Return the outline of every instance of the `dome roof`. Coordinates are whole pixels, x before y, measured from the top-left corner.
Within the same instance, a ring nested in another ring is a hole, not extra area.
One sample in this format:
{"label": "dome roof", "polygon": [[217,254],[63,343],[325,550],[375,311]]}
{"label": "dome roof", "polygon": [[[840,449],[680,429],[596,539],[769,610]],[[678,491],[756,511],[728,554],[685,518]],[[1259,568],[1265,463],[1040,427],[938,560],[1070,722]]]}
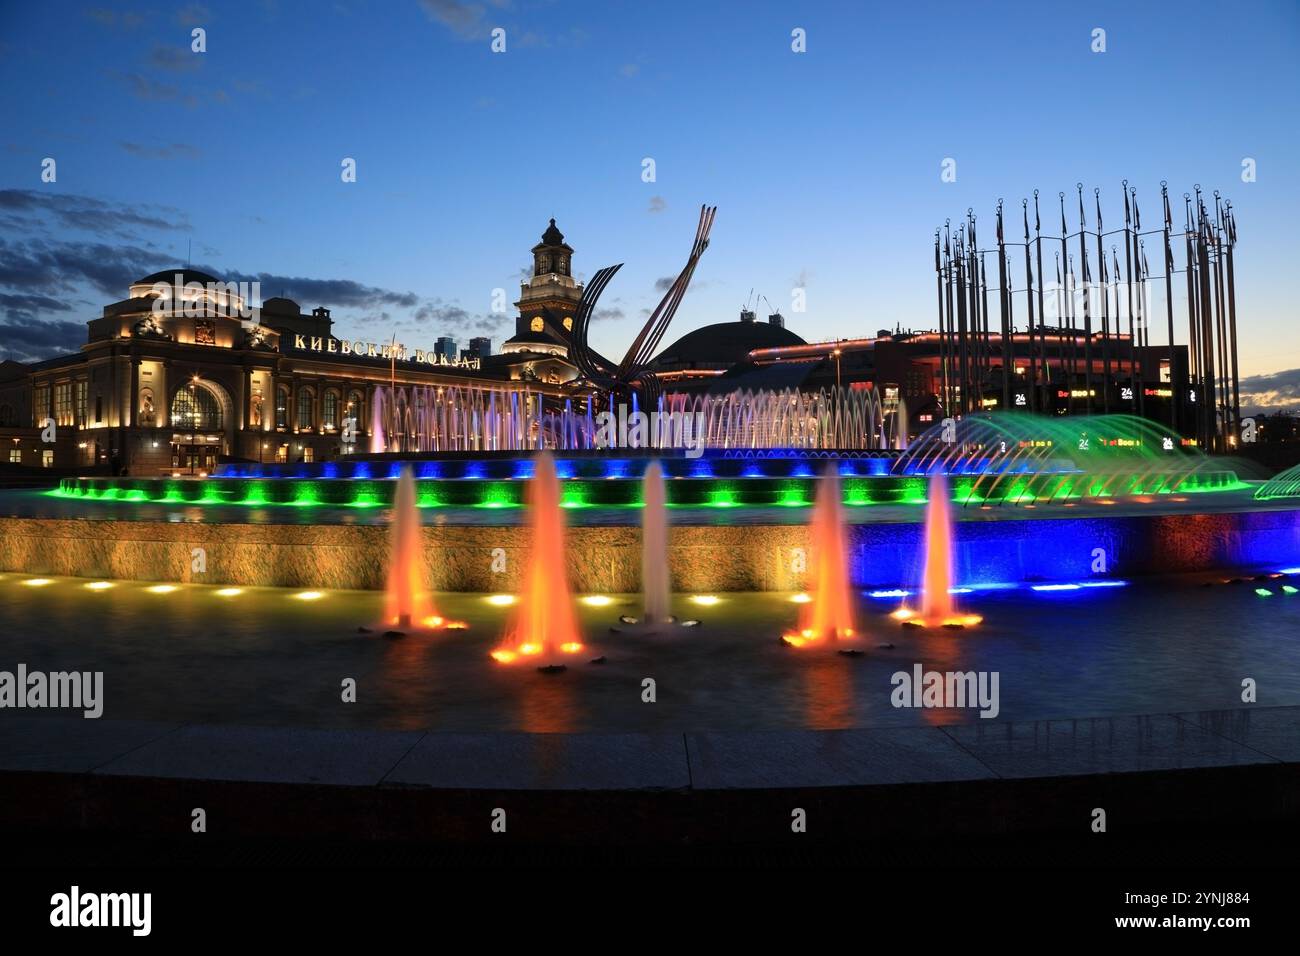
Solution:
{"label": "dome roof", "polygon": [[659,367],[729,367],[741,361],[753,349],[791,346],[807,344],[802,338],[784,327],[760,322],[733,321],[708,325],[685,334],[656,357],[653,363]]}
{"label": "dome roof", "polygon": [[131,286],[150,285],[157,283],[173,284],[178,273],[181,277],[181,285],[193,282],[203,284],[220,282],[221,280],[203,271],[187,267],[178,267],[160,271],[147,276],[134,282]]}
{"label": "dome roof", "polygon": [[262,311],[271,313],[297,315],[301,314],[300,304],[289,298],[281,296],[276,296],[263,300],[262,305]]}
{"label": "dome roof", "polygon": [[564,243],[564,236],[558,229],[554,218],[550,218],[548,227],[542,236],[542,243],[548,245],[559,245]]}

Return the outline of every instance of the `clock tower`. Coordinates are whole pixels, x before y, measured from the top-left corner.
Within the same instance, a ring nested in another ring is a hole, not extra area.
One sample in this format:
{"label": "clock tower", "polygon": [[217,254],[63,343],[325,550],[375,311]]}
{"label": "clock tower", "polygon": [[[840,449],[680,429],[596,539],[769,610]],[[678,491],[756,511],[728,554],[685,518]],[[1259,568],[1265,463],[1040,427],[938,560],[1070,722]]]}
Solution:
{"label": "clock tower", "polygon": [[519,311],[515,336],[510,343],[527,344],[533,350],[567,355],[574,313],[582,295],[582,285],[574,280],[571,271],[572,250],[552,218],[539,243],[532,248],[533,264],[532,276],[521,284],[521,298],[515,304]]}

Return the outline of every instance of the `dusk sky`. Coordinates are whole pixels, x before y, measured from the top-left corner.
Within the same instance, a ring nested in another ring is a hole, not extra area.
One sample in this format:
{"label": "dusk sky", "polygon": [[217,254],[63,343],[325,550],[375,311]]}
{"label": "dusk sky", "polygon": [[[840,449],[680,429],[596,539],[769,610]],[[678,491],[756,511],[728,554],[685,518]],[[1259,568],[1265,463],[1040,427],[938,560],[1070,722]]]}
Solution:
{"label": "dusk sky", "polygon": [[[1092,187],[1101,186],[1107,229],[1123,224],[1122,179],[1136,186],[1146,228],[1159,225],[1161,179],[1169,181],[1176,227],[1182,224],[1182,193],[1197,183],[1232,200],[1239,228],[1237,283],[1243,389],[1277,405],[1300,405],[1300,317],[1293,286],[1300,203],[1300,3],[1182,3],[1174,16],[1124,1],[1066,9],[1043,3],[584,3],[541,0],[116,4],[0,3],[0,355],[26,360],[80,347],[88,320],[125,295],[130,280],[186,261],[222,276],[261,279],[263,293],[334,308],[339,335],[429,346],[438,335],[508,337],[515,315],[490,312],[494,288],[515,300],[530,251],[552,215],[574,249],[579,279],[612,262],[627,263],[605,294],[593,344],[620,355],[689,252],[700,203],[719,206],[711,244],[666,341],[703,324],[733,319],[752,291],[786,315],[788,327],[809,340],[868,335],[883,327],[934,327],[933,229],[974,207],[987,242],[999,196],[1010,206],[1009,238],[1020,238],[1020,199],[1042,190],[1044,230],[1056,234],[1058,190],[1066,190],[1070,228],[1077,228],[1076,181],[1084,183],[1092,227]],[[506,53],[491,52],[492,28],[506,30]],[[192,28],[205,29],[207,52],[191,52]],[[357,182],[341,182],[343,159],[356,159]],[[807,53],[791,51],[793,29],[806,30]],[[44,158],[57,160],[57,181],[41,182]],[[956,160],[956,182],[941,181],[941,163]],[[1093,53],[1093,29],[1105,29],[1106,52]],[[793,311],[793,289],[805,289],[807,312]],[[656,182],[642,181],[643,159],[654,159]],[[1158,239],[1147,243],[1153,271],[1159,271]],[[1257,181],[1242,182],[1245,159],[1253,160]]]}

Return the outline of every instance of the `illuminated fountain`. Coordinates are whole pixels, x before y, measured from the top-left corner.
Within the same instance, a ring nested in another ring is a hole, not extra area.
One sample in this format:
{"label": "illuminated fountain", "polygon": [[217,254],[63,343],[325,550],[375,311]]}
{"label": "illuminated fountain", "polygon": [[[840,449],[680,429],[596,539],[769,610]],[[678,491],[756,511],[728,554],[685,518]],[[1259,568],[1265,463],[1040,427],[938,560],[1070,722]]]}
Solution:
{"label": "illuminated fountain", "polygon": [[[662,464],[656,460],[648,465],[643,477],[642,548],[642,567],[643,615],[640,621],[628,616],[619,617],[619,625],[610,629],[612,633],[657,634],[676,632],[681,628],[693,628],[701,623],[697,620],[678,621],[671,613],[671,582],[668,547],[668,527],[665,484]],[[697,595],[696,603],[707,604],[711,602]]]}
{"label": "illuminated fountain", "polygon": [[648,626],[671,621],[670,586],[668,560],[667,519],[663,470],[659,462],[655,461],[648,466],[643,480],[644,502],[642,517],[642,552],[643,620]]}
{"label": "illuminated fountain", "polygon": [[924,562],[922,574],[922,593],[920,617],[904,606],[892,615],[908,625],[930,627],[942,626],[954,628],[977,624],[981,619],[976,615],[962,615],[958,613],[953,596],[953,537],[947,483],[944,473],[936,471],[930,475],[924,530]]}
{"label": "illuminated fountain", "polygon": [[835,466],[832,462],[822,477],[817,491],[810,528],[812,540],[812,599],[802,605],[798,631],[784,635],[783,641],[791,646],[800,647],[823,641],[838,641],[855,638],[852,596],[839,479]]}
{"label": "illuminated fountain", "polygon": [[541,670],[560,670],[565,666],[548,659],[558,653],[568,655],[580,652],[583,646],[579,638],[566,571],[564,540],[565,531],[558,476],[553,456],[544,450],[536,457],[534,475],[529,486],[529,525],[531,544],[519,605],[501,646],[491,656],[500,663],[512,663],[525,658],[538,660]]}
{"label": "illuminated fountain", "polygon": [[905,400],[900,399],[894,417],[894,437],[893,448],[901,451],[907,449],[908,445],[909,419]]}
{"label": "illuminated fountain", "polygon": [[464,623],[447,621],[435,611],[430,589],[425,579],[423,558],[422,525],[417,505],[415,482],[410,467],[404,467],[401,472],[395,492],[391,528],[391,557],[386,590],[385,617],[387,623],[401,627],[419,626],[429,628],[464,628]]}
{"label": "illuminated fountain", "polygon": [[[591,451],[606,447],[596,420],[601,414],[642,414],[640,409],[603,408],[594,394],[577,394],[559,404],[528,388],[380,386],[375,389],[369,446],[371,453],[427,453],[481,451],[530,451],[549,448],[559,451]],[[672,447],[688,426],[692,437],[711,449],[859,450],[887,448],[882,410],[875,391],[837,388],[808,393],[797,390],[743,390],[720,396],[661,395],[646,414],[674,425],[657,427],[645,424],[645,448]]]}

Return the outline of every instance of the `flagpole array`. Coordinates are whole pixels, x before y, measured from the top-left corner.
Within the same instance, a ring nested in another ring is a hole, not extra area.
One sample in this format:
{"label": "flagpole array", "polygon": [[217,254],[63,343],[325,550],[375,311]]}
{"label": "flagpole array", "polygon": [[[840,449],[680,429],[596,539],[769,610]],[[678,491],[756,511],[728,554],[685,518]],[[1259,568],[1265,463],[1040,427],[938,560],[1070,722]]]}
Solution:
{"label": "flagpole array", "polygon": [[[1232,205],[1215,191],[1210,202],[1198,185],[1184,195],[1185,219],[1181,244],[1177,240],[1167,183],[1160,182],[1163,220],[1159,228],[1143,230],[1136,186],[1122,181],[1123,227],[1104,228],[1102,189],[1094,188],[1092,223],[1088,219],[1083,183],[1076,183],[1079,227],[1072,232],[1067,223],[1064,192],[1058,192],[1059,235],[1044,235],[1038,190],[1029,198],[1022,199],[1022,241],[1007,235],[1003,200],[996,204],[994,244],[981,247],[973,207],[956,226],[950,219],[933,234],[940,363],[935,383],[945,414],[956,416],[998,407],[1049,414],[1131,413],[1161,421],[1207,450],[1229,451],[1241,432],[1234,261],[1237,230]],[[1161,243],[1160,274],[1151,272],[1146,241]],[[1016,329],[1017,299],[1023,298],[1024,327]],[[1163,300],[1163,324],[1151,300],[1152,291]],[[1053,273],[1045,273],[1045,245]],[[1152,343],[1152,325],[1163,342]]]}

